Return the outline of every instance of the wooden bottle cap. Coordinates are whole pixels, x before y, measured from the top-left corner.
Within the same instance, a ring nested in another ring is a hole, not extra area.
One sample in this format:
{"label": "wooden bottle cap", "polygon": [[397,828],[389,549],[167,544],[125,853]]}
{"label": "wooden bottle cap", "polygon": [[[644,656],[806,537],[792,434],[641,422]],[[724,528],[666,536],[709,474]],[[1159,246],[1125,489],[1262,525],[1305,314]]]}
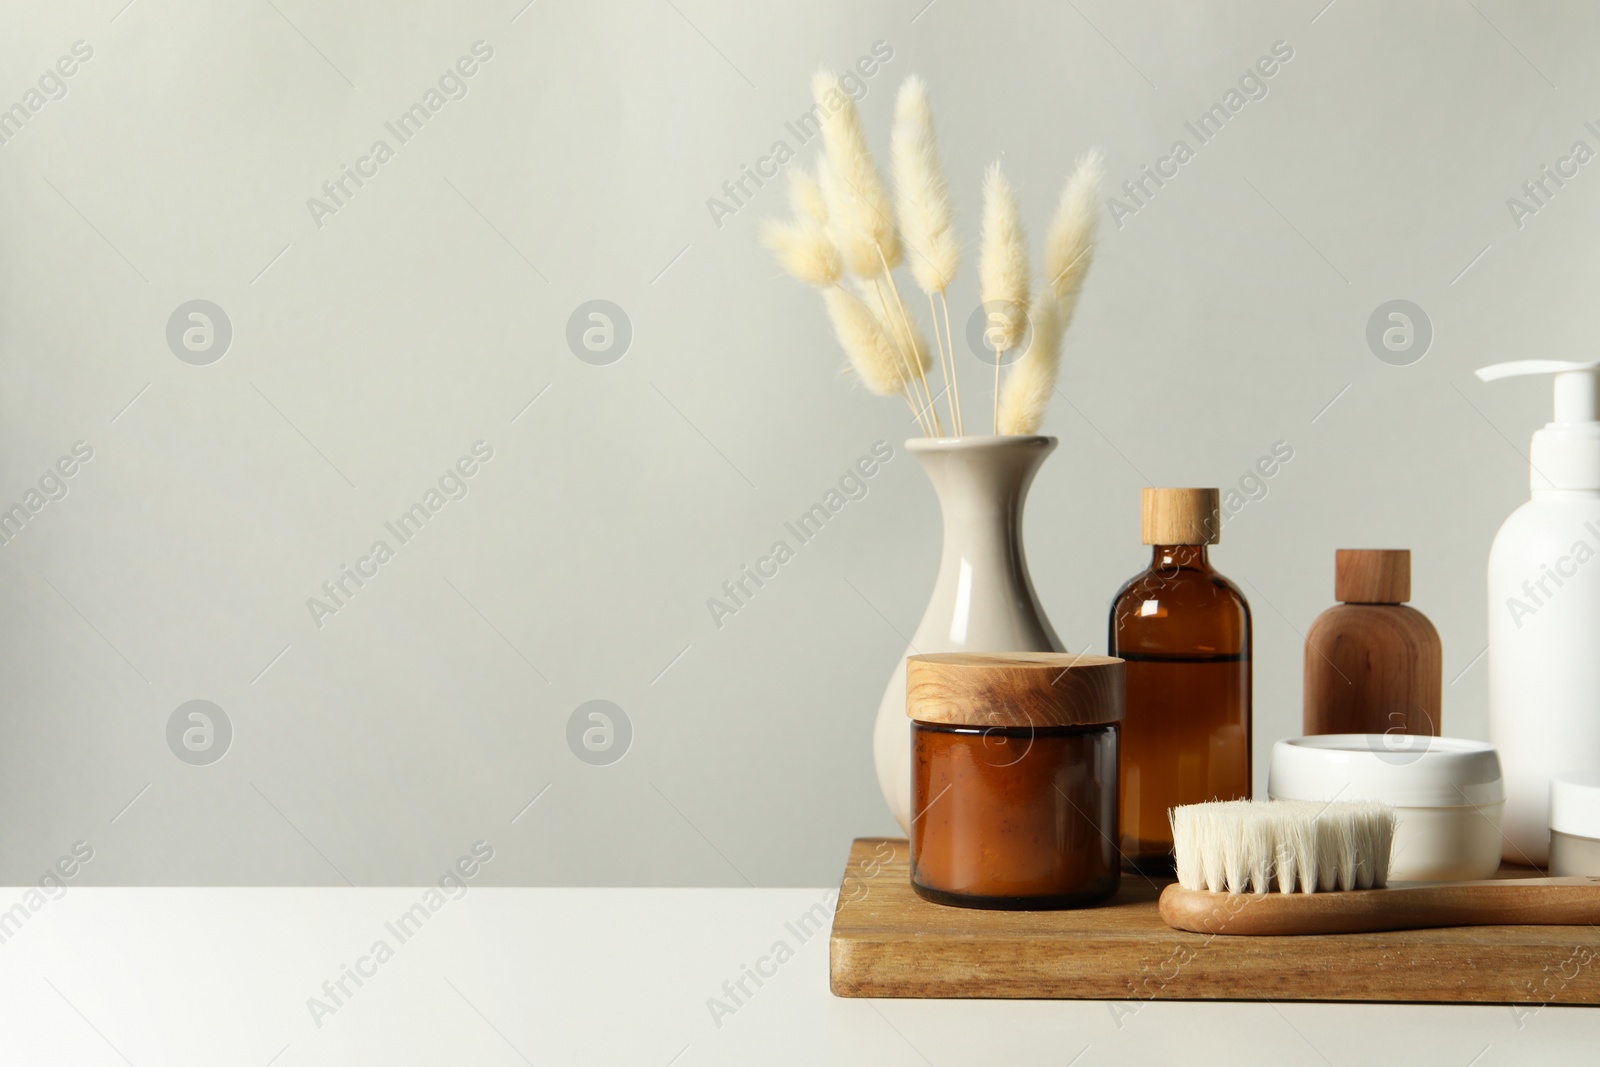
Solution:
{"label": "wooden bottle cap", "polygon": [[1124,710],[1124,662],[1121,658],[1063,653],[950,653],[909,656],[907,663],[907,716],[920,722],[989,727],[1034,727],[1096,725],[1122,721]]}
{"label": "wooden bottle cap", "polygon": [[1410,550],[1338,549],[1336,553],[1335,599],[1345,603],[1400,604],[1410,599]]}
{"label": "wooden bottle cap", "polygon": [[1142,489],[1141,508],[1141,531],[1143,543],[1147,545],[1205,545],[1218,543],[1220,539],[1220,491],[1215,488],[1147,488]]}

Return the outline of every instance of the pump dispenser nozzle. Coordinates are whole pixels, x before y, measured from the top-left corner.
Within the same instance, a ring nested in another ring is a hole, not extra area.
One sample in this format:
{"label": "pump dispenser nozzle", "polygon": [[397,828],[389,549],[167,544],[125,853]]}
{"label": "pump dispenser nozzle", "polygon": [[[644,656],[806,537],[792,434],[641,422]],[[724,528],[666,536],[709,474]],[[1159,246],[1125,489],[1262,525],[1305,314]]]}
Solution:
{"label": "pump dispenser nozzle", "polygon": [[1581,362],[1550,360],[1529,360],[1500,363],[1479,369],[1475,374],[1485,382],[1511,377],[1550,373],[1554,378],[1554,408],[1552,421],[1533,435],[1531,450],[1531,484],[1533,489],[1600,490],[1600,360]]}
{"label": "pump dispenser nozzle", "polygon": [[1555,375],[1555,401],[1553,423],[1593,422],[1600,418],[1600,373],[1600,360],[1584,362],[1545,360],[1527,360],[1495,364],[1476,371],[1479,379],[1488,382],[1510,377],[1549,373]]}

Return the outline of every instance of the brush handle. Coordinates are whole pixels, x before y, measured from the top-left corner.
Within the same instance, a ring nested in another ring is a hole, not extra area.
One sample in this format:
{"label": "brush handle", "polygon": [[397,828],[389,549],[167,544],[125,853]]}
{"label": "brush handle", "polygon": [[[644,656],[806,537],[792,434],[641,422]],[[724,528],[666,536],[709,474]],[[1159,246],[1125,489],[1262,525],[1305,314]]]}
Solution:
{"label": "brush handle", "polygon": [[1282,935],[1327,934],[1461,926],[1504,925],[1600,925],[1600,877],[1560,877],[1407,885],[1381,889],[1257,895],[1215,893],[1168,885],[1158,901],[1162,919],[1173,928],[1201,933],[1240,935]]}

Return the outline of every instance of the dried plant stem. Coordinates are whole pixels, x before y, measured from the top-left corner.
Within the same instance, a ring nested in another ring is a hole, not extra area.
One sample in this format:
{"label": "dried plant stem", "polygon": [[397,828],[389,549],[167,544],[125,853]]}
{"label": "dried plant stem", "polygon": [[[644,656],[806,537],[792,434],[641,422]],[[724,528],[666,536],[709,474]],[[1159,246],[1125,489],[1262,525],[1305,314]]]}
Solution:
{"label": "dried plant stem", "polygon": [[900,394],[906,402],[917,422],[919,430],[925,437],[931,435],[931,429],[925,418],[920,399],[917,395],[912,381],[908,379],[906,371],[897,358],[895,363],[897,375],[901,383],[901,390]]}
{"label": "dried plant stem", "polygon": [[[922,409],[924,412],[935,411],[934,405],[930,404]],[[943,437],[944,435],[941,427],[939,428],[933,436]]]}
{"label": "dried plant stem", "polygon": [[1001,383],[1001,370],[1005,349],[996,349],[994,391],[994,434],[999,435],[999,418]]}
{"label": "dried plant stem", "polygon": [[880,311],[886,327],[894,340],[897,359],[897,370],[905,381],[906,394],[913,399],[915,408],[924,418],[919,420],[925,434],[929,436],[940,436],[936,427],[927,422],[925,417],[931,402],[920,389],[914,367],[917,362],[914,340],[902,340],[900,330],[892,324],[893,316],[889,308],[888,297],[880,277],[875,277],[873,281]]}
{"label": "dried plant stem", "polygon": [[[897,361],[896,367],[902,381],[902,393],[917,420],[919,431],[925,436],[940,436],[927,417],[927,406],[917,388],[915,377],[911,376],[909,366]],[[880,306],[884,302],[880,284],[879,293]],[[885,306],[884,310],[887,318],[887,310]]]}
{"label": "dried plant stem", "polygon": [[902,396],[906,401],[914,417],[917,419],[919,429],[926,437],[928,434],[928,428],[923,418],[923,414],[919,409],[916,402],[912,400],[911,395],[907,392],[902,392]]}
{"label": "dried plant stem", "polygon": [[[944,291],[939,290],[939,299],[943,312],[945,333],[949,346],[951,369],[950,385],[953,402],[953,419],[955,432],[959,436],[964,435],[964,422],[959,393],[959,379],[953,335],[951,331],[947,300]],[[937,318],[934,318],[935,329],[937,333]]]}
{"label": "dried plant stem", "polygon": [[878,311],[886,330],[890,330],[894,343],[894,371],[899,377],[914,410],[918,415],[918,422],[922,422],[923,432],[928,432],[928,425],[920,417],[927,410],[922,401],[922,390],[917,390],[917,378],[910,367],[913,357],[907,357],[899,332],[890,327],[890,303],[883,292],[883,278],[872,278],[872,292],[878,299]]}
{"label": "dried plant stem", "polygon": [[884,269],[884,276],[888,281],[905,333],[909,361],[919,376],[924,397],[925,397],[937,431],[936,436],[943,436],[943,430],[922,363],[916,351],[915,340],[907,312],[900,295],[898,287],[881,246],[878,246],[878,255]]}
{"label": "dried plant stem", "polygon": [[932,429],[926,420],[924,410],[921,406],[921,400],[916,394],[911,382],[906,379],[905,372],[896,364],[902,383],[902,390],[900,394],[906,401],[918,424],[919,431],[925,436],[933,436]]}
{"label": "dried plant stem", "polygon": [[933,294],[929,292],[930,315],[935,342],[939,357],[941,376],[945,384],[944,393],[951,420],[951,432],[959,437],[952,390],[951,367],[947,360],[944,340],[941,335],[937,314],[937,309],[933,299]]}

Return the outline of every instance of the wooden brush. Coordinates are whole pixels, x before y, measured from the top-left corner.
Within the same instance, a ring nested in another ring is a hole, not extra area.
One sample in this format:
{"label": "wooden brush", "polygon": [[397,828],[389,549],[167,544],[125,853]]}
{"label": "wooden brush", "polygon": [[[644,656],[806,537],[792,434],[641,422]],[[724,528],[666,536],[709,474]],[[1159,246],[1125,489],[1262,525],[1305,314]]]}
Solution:
{"label": "wooden brush", "polygon": [[1201,933],[1244,935],[1330,934],[1453,926],[1502,925],[1587,925],[1600,923],[1600,877],[1512,879],[1386,886],[1396,816],[1391,806],[1374,802],[1232,801],[1182,806],[1171,810],[1178,883],[1165,888],[1159,900],[1160,915],[1170,927]]}

